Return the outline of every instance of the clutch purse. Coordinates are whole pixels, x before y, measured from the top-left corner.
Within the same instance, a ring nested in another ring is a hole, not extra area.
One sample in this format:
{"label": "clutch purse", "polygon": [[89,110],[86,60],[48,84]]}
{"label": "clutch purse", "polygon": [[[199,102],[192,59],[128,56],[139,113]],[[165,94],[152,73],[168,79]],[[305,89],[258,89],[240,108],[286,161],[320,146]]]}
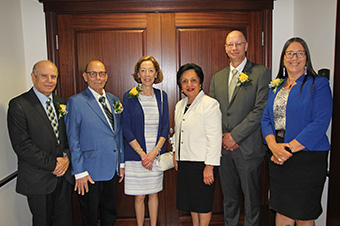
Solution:
{"label": "clutch purse", "polygon": [[174,167],[173,158],[173,153],[174,152],[170,151],[157,156],[156,163],[158,171],[163,171],[163,172],[167,170],[172,169]]}

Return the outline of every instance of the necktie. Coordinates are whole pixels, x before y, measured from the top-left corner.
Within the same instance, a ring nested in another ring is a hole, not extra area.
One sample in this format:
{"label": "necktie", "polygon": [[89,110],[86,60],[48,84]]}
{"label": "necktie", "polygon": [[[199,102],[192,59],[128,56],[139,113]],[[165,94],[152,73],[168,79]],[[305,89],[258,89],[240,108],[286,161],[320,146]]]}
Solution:
{"label": "necktie", "polygon": [[113,115],[109,109],[108,108],[105,101],[105,97],[101,96],[99,99],[99,101],[102,105],[105,112],[111,124],[113,131],[114,129],[114,120]]}
{"label": "necktie", "polygon": [[49,97],[48,100],[46,102],[46,107],[48,115],[48,117],[50,121],[52,127],[58,142],[58,143],[60,142],[59,139],[59,131],[57,119],[53,110],[53,109],[51,105],[51,100]]}
{"label": "necktie", "polygon": [[236,86],[236,76],[238,72],[238,70],[237,69],[233,69],[232,72],[233,75],[229,85],[229,94],[228,92],[229,102],[230,102],[234,91]]}

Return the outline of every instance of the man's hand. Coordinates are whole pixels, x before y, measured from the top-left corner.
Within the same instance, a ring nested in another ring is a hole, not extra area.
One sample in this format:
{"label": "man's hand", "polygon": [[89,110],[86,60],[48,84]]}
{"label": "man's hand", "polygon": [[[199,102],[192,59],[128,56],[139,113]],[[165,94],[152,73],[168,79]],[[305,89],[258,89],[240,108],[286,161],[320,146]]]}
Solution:
{"label": "man's hand", "polygon": [[120,184],[123,180],[125,175],[125,168],[120,168],[120,177],[119,182]]}
{"label": "man's hand", "polygon": [[63,156],[65,157],[57,157],[57,163],[55,168],[53,172],[52,173],[58,177],[59,177],[63,176],[66,172],[69,166],[69,160],[67,156]]}
{"label": "man's hand", "polygon": [[223,148],[225,148],[227,150],[232,151],[238,148],[239,148],[239,146],[231,136],[231,134],[229,133],[224,133],[222,136],[222,142]]}
{"label": "man's hand", "polygon": [[77,191],[78,189],[78,194],[84,195],[86,191],[86,194],[89,190],[88,182],[90,182],[92,184],[96,183],[92,180],[92,179],[90,175],[87,175],[87,176],[77,179],[76,180],[74,191]]}

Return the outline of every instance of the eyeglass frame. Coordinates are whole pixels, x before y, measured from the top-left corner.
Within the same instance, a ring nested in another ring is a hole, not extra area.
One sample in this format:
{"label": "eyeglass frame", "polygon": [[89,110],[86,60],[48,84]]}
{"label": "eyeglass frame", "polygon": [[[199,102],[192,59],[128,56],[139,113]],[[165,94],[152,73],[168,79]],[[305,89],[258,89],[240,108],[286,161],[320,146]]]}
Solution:
{"label": "eyeglass frame", "polygon": [[231,49],[235,44],[236,47],[240,47],[242,45],[248,43],[245,41],[243,42],[230,43],[226,43],[225,46],[229,49]]}
{"label": "eyeglass frame", "polygon": [[294,57],[295,55],[296,57],[297,58],[304,58],[302,57],[306,56],[306,51],[299,51],[295,52],[291,51],[286,51],[288,52],[284,52],[286,53],[284,54],[287,59],[293,59]]}
{"label": "eyeglass frame", "polygon": [[98,71],[100,72],[92,71],[88,71],[90,72],[85,72],[87,75],[88,73],[91,78],[96,78],[97,76],[98,74],[99,76],[99,77],[103,78],[107,75],[107,71]]}

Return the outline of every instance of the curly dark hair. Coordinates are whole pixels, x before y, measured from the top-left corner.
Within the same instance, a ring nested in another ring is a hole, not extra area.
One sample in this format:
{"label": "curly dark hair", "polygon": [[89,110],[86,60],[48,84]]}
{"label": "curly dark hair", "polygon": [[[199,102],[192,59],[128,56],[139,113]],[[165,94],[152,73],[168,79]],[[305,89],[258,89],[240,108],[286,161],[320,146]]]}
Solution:
{"label": "curly dark hair", "polygon": [[189,64],[185,64],[180,67],[177,73],[177,85],[178,85],[180,89],[182,89],[181,80],[182,75],[185,71],[190,70],[194,70],[198,77],[199,77],[200,83],[202,86],[204,78],[204,74],[200,66],[197,65],[193,63],[187,63]]}

